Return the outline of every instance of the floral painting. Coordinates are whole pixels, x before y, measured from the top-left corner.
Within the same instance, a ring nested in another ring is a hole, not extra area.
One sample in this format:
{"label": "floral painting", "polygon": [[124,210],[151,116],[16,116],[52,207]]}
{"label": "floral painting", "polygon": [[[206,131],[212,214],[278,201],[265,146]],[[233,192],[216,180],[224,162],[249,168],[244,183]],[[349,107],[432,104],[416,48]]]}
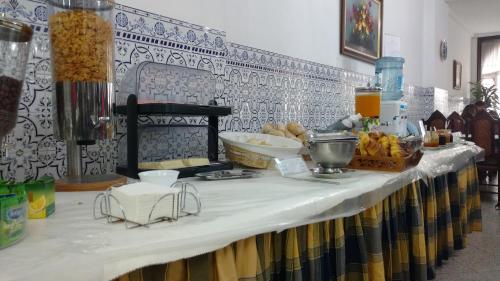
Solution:
{"label": "floral painting", "polygon": [[362,60],[372,63],[381,56],[382,40],[382,21],[383,13],[382,0],[341,0],[341,53]]}

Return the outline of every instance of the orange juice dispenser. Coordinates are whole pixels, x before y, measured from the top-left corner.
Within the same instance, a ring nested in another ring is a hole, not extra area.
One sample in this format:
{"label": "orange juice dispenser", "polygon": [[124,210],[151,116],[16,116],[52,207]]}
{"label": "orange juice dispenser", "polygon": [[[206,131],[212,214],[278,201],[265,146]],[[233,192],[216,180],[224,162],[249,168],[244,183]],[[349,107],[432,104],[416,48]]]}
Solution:
{"label": "orange juice dispenser", "polygon": [[355,110],[357,114],[361,114],[365,118],[379,118],[380,114],[381,104],[381,89],[376,87],[371,87],[360,87],[355,89]]}

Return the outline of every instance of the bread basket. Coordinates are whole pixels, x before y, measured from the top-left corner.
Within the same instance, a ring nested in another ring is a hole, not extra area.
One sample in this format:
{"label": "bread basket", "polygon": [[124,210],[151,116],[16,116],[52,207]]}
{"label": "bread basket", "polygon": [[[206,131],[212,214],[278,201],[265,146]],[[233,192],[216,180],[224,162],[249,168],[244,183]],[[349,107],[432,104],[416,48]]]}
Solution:
{"label": "bread basket", "polygon": [[[267,169],[274,158],[288,158],[297,156],[302,148],[302,144],[294,140],[286,138],[264,134],[233,132],[225,132],[218,135],[222,141],[224,146],[227,159],[231,161],[247,167],[262,169]],[[249,143],[250,140],[256,140],[265,143],[265,145],[255,144]]]}

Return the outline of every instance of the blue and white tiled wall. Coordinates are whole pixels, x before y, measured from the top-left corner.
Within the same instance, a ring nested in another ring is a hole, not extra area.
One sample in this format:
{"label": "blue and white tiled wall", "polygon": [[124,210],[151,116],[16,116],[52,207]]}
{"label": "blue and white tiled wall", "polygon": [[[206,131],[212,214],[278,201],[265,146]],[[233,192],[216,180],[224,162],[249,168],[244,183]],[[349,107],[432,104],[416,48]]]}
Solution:
{"label": "blue and white tiled wall", "polygon": [[[143,61],[150,61],[210,71],[216,83],[214,97],[220,105],[233,106],[233,114],[220,120],[220,130],[256,132],[267,122],[284,122],[297,119],[309,128],[324,127],[339,118],[354,111],[354,88],[367,83],[372,77],[338,68],[286,56],[226,41],[225,32],[173,19],[118,4],[115,11],[116,42],[115,46],[117,83],[119,88],[127,70]],[[37,0],[0,0],[0,12],[29,24],[34,28],[35,32],[17,127],[7,140],[7,154],[0,159],[0,177],[21,180],[31,177],[39,177],[46,174],[61,178],[65,172],[65,145],[53,137],[50,59],[48,42],[46,1]],[[202,141],[206,136],[206,129],[189,128],[185,129],[169,129],[163,132],[144,129],[141,156],[145,160],[156,160],[168,158],[203,155],[205,146]],[[117,140],[101,142],[97,145],[83,147],[84,167],[87,174],[113,172],[118,162],[124,162],[124,145],[125,121],[119,117],[117,127]],[[420,108],[410,112],[411,118],[416,120],[429,116],[434,109],[428,89],[407,85],[407,100],[413,108]],[[140,120],[145,123],[173,123],[206,124],[206,120],[198,118],[161,118],[153,119],[144,117]]]}

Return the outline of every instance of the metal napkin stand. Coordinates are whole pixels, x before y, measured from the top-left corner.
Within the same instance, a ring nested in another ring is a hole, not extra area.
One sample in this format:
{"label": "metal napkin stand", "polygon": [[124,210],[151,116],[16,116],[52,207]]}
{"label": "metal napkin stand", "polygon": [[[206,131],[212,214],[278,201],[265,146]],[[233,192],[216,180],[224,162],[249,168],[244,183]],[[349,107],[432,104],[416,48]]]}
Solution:
{"label": "metal napkin stand", "polygon": [[[148,223],[142,224],[128,220],[124,208],[118,199],[112,194],[112,190],[114,187],[109,188],[105,191],[97,194],[94,200],[93,207],[93,215],[95,220],[106,219],[107,223],[113,224],[124,221],[126,229],[130,229],[138,227],[148,227],[152,224],[165,221],[173,222],[178,220],[179,218],[191,215],[198,215],[201,211],[201,202],[199,192],[193,184],[181,181],[177,181],[169,187],[172,188],[180,188],[180,192],[176,194],[166,194],[159,198],[152,206],[148,218]],[[172,212],[169,216],[164,216],[156,218],[151,218],[156,207],[160,204],[164,203],[171,198]],[[196,212],[191,212],[186,209],[186,200],[189,195],[196,201]],[[113,216],[111,210],[111,204],[117,204],[124,218]],[[175,209],[175,202],[176,198],[178,202],[177,207]]]}

